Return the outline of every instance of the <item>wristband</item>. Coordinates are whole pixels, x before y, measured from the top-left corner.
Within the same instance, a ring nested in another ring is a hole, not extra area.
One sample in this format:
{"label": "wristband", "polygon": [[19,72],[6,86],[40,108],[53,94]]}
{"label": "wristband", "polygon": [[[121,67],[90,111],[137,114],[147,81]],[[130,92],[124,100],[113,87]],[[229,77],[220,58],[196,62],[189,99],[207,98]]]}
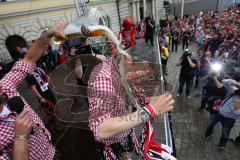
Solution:
{"label": "wristband", "polygon": [[144,110],[146,110],[153,120],[154,119],[156,118],[156,113],[153,107],[149,105],[145,105],[147,106],[143,107]]}
{"label": "wristband", "polygon": [[15,135],[15,140],[23,140],[24,141],[28,139],[28,135]]}

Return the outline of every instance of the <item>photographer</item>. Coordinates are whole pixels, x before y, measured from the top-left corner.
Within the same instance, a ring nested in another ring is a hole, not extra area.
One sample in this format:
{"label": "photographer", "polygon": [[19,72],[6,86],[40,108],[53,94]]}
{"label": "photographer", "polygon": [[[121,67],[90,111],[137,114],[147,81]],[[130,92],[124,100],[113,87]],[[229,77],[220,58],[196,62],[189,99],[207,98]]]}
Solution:
{"label": "photographer", "polygon": [[220,87],[224,87],[227,91],[227,95],[216,110],[218,110],[209,118],[207,129],[204,135],[204,138],[209,139],[209,138],[212,134],[215,125],[219,122],[221,122],[222,128],[222,132],[220,141],[219,145],[220,149],[224,149],[226,143],[229,138],[230,132],[235,123],[236,119],[240,119],[240,89],[237,88],[237,86],[240,87],[240,83],[235,80],[231,79],[224,79],[220,84],[217,80],[216,82],[219,88]]}
{"label": "photographer", "polygon": [[196,97],[202,95],[203,93],[203,87],[205,86],[206,82],[206,78],[208,74],[210,71],[210,66],[212,58],[211,59],[211,54],[210,52],[206,52],[204,55],[199,58],[199,62],[198,66],[199,68],[198,73],[198,77],[199,81],[197,89]]}
{"label": "photographer", "polygon": [[[219,84],[219,80],[221,80],[221,77],[217,75],[219,73],[212,72],[205,78],[207,82],[205,86],[203,88],[203,95],[201,101],[201,106],[198,110],[200,111],[205,108],[211,113],[209,114],[213,113],[212,107],[215,100],[222,99],[225,97],[226,93],[225,88],[220,85]],[[206,104],[208,104],[208,107],[206,108]]]}
{"label": "photographer", "polygon": [[177,61],[176,66],[182,66],[181,69],[179,79],[179,86],[178,95],[176,96],[180,96],[182,94],[184,85],[186,82],[186,95],[187,99],[190,99],[190,92],[195,71],[197,66],[197,62],[194,58],[194,53],[191,53],[185,52],[178,62]]}

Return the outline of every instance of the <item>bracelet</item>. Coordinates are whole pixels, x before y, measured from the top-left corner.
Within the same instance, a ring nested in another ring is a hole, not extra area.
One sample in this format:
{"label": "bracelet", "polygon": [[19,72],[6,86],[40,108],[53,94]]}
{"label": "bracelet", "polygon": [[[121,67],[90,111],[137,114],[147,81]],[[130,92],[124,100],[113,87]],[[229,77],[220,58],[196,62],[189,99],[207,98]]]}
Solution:
{"label": "bracelet", "polygon": [[154,109],[151,105],[145,105],[147,106],[143,107],[144,111],[145,109],[146,111],[150,116],[153,120],[154,119],[156,118],[156,113]]}
{"label": "bracelet", "polygon": [[15,140],[23,140],[24,141],[28,139],[28,135],[15,135]]}

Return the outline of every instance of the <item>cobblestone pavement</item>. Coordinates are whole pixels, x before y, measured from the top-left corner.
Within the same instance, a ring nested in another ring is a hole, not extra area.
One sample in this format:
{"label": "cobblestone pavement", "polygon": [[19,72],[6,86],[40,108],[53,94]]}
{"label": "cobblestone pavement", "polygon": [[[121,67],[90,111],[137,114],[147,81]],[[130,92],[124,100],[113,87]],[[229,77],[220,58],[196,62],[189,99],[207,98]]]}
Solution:
{"label": "cobblestone pavement", "polygon": [[[177,153],[177,158],[180,160],[240,160],[240,150],[239,146],[235,146],[232,142],[228,143],[224,151],[218,151],[217,145],[221,132],[220,124],[216,126],[213,138],[207,141],[202,138],[202,135],[205,129],[209,115],[206,111],[197,112],[200,102],[200,98],[193,97],[188,101],[184,96],[179,98],[175,97],[176,105],[172,113],[173,131],[173,136],[175,140],[175,144]],[[71,126],[60,123],[58,123],[50,129],[54,137],[54,143],[63,156],[63,160],[76,160],[80,159],[95,160],[97,155],[91,132],[87,128],[87,123],[84,128]],[[182,53],[180,50],[181,46],[179,46],[179,52],[172,53],[168,63],[168,72],[167,81],[173,86],[171,92],[176,95],[178,84],[179,68],[175,67],[175,63]],[[133,54],[139,61],[144,60],[148,60],[151,62],[156,62],[157,60],[156,54],[153,54],[153,48],[145,44],[143,40],[137,40],[136,55]],[[19,89],[20,93],[26,98],[41,117],[46,120],[45,116],[39,112],[37,100],[32,95],[25,82],[24,82]],[[239,133],[240,129],[238,121],[233,129],[230,137],[235,138]],[[197,47],[196,45],[190,45],[190,50],[196,51]],[[159,128],[156,129],[157,135],[162,132]],[[195,90],[192,90],[192,94],[194,94]]]}

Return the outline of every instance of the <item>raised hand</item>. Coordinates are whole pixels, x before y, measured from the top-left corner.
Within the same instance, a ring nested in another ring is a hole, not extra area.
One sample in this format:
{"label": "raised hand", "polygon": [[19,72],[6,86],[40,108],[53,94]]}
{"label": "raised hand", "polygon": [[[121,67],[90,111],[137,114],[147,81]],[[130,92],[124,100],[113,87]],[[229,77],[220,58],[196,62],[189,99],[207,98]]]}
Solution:
{"label": "raised hand", "polygon": [[66,38],[66,36],[64,34],[64,29],[68,23],[65,21],[61,21],[59,22],[54,25],[48,30],[48,34],[61,38]]}
{"label": "raised hand", "polygon": [[173,106],[175,102],[171,94],[170,93],[166,93],[164,94],[163,94],[159,96],[155,96],[150,98],[150,105],[154,108],[155,112],[156,115],[159,116],[166,112],[171,111],[173,108]]}

